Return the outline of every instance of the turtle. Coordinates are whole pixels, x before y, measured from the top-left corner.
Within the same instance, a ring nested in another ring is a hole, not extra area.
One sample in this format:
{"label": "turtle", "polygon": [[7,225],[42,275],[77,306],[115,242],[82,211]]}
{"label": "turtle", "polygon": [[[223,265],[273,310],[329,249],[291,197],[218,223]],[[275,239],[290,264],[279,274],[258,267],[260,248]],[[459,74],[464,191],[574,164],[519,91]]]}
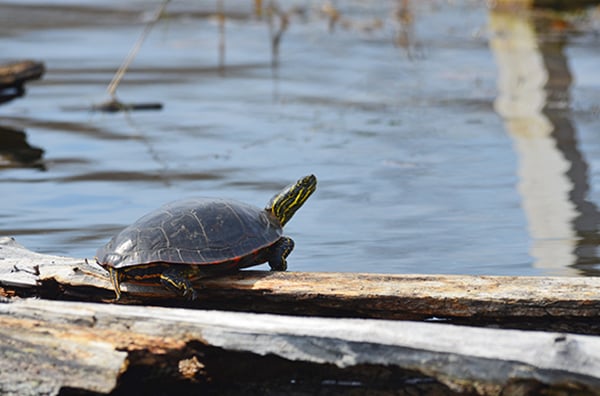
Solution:
{"label": "turtle", "polygon": [[317,179],[313,174],[300,179],[272,197],[264,209],[235,200],[219,198],[195,198],[173,201],[143,216],[117,234],[105,245],[97,251],[96,262],[107,270],[118,301],[121,297],[120,283],[124,281],[135,283],[157,282],[181,296],[192,300],[197,298],[197,293],[192,284],[198,279],[257,265],[268,262],[272,271],[286,271],[287,259],[294,247],[294,241],[289,237],[283,235],[283,228],[316,189]]}

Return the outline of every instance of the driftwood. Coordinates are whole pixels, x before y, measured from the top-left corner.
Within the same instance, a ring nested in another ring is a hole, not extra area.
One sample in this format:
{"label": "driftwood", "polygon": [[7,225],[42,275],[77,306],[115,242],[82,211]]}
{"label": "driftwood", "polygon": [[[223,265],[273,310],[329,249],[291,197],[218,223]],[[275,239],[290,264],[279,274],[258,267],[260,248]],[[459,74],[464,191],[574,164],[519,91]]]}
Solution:
{"label": "driftwood", "polygon": [[[205,280],[198,301],[189,302],[176,298],[160,287],[123,284],[127,296],[119,305],[55,300],[113,301],[114,295],[103,268],[82,259],[44,255],[29,251],[10,238],[0,238],[0,293],[6,301],[0,308],[0,394],[14,395],[107,393],[122,394],[171,394],[176,392],[226,394],[335,394],[351,391],[360,394],[534,394],[541,391],[562,391],[600,394],[600,337],[585,335],[458,326],[442,320],[464,321],[477,324],[482,320],[543,320],[569,326],[574,319],[584,322],[585,333],[597,327],[600,299],[598,278],[539,278],[308,273],[277,273],[251,271]],[[394,319],[429,318],[433,323],[365,319],[331,318],[215,311],[205,308],[225,308],[246,311]],[[153,307],[146,304],[160,304],[172,307]],[[21,297],[46,297],[54,300]]]}
{"label": "driftwood", "polygon": [[[136,304],[148,304],[272,313],[344,317],[416,320],[433,319],[473,325],[495,324],[507,327],[575,332],[600,335],[600,278],[419,275],[385,275],[379,274],[243,271],[237,274],[202,280],[198,300],[190,302],[177,298],[161,287],[144,286],[125,283],[123,287],[127,297],[123,303]],[[9,238],[0,238],[0,295],[39,296],[47,298],[111,302],[115,296],[105,271],[91,260],[44,255],[31,252]]]}
{"label": "driftwood", "polygon": [[21,61],[0,65],[0,103],[7,102],[16,98],[23,96],[25,92],[24,84],[29,81],[41,78],[45,70],[43,63],[29,60]]}
{"label": "driftwood", "polygon": [[[354,388],[365,385],[358,371],[391,370],[398,367],[412,372],[412,383],[420,381],[429,386],[437,385],[437,394],[451,394],[456,391],[484,394],[513,394],[511,388],[533,392],[544,386],[600,394],[600,338],[589,336],[477,328],[440,324],[377,320],[316,318],[167,308],[26,299],[0,305],[0,365],[0,394],[56,394],[63,388],[109,393],[118,385],[139,391],[159,393],[160,382],[152,382],[149,389],[145,377],[160,377],[170,391],[197,390],[218,386],[220,382],[237,383],[239,393],[245,388],[239,383],[255,377],[288,384],[288,395],[303,389],[298,376],[298,367],[288,372],[284,367],[293,367],[294,362],[319,366],[334,378],[321,377],[318,386],[327,387],[327,381],[338,381],[331,368],[357,368]],[[233,354],[227,363],[215,361],[210,353]],[[445,385],[425,381],[426,376],[436,378]],[[383,383],[391,379],[383,376],[369,381]],[[250,360],[252,366],[242,366],[242,360]],[[180,387],[176,387],[169,381],[178,381]],[[397,382],[392,389],[400,389]]]}

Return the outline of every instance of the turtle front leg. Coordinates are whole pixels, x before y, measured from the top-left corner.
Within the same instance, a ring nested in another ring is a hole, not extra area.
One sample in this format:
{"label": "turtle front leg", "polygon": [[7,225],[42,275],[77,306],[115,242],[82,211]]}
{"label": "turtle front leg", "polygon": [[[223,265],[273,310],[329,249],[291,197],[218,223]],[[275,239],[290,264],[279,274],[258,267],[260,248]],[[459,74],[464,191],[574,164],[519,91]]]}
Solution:
{"label": "turtle front leg", "polygon": [[160,280],[163,285],[166,288],[190,300],[194,300],[197,298],[197,294],[192,285],[190,281],[181,270],[175,268],[164,271],[160,275]]}
{"label": "turtle front leg", "polygon": [[293,249],[295,244],[291,238],[284,236],[279,239],[270,249],[270,256],[268,260],[270,266],[272,271],[287,271],[287,263],[286,259]]}

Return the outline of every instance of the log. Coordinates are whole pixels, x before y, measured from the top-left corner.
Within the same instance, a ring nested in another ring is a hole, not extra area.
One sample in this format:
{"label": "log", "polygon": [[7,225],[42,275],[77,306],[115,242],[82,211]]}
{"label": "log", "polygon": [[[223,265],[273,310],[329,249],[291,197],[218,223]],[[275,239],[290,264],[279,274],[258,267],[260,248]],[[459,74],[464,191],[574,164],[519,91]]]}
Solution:
{"label": "log", "polygon": [[[0,393],[25,395],[56,394],[64,390],[127,394],[200,393],[227,384],[229,394],[244,393],[258,377],[269,384],[259,389],[273,393],[312,394],[337,384],[331,394],[338,393],[351,384],[355,392],[371,390],[369,394],[416,394],[418,392],[400,393],[403,387],[394,381],[397,367],[412,373],[405,385],[437,386],[434,394],[451,394],[462,393],[488,395],[511,394],[536,394],[540,389],[600,395],[600,338],[593,336],[466,327],[446,324],[362,319],[318,318],[186,309],[27,299],[17,299],[0,305]],[[307,373],[320,379],[309,392],[303,386]],[[339,381],[339,374],[348,370],[352,374]],[[379,372],[380,376],[365,378],[365,373]],[[227,361],[215,359],[214,355],[229,356]]]}
{"label": "log", "polygon": [[25,91],[24,84],[29,81],[41,78],[45,70],[43,63],[29,60],[23,60],[0,65],[0,103],[7,102],[24,95]]}
{"label": "log", "polygon": [[[55,300],[112,301],[113,293],[104,270],[89,260],[32,253],[11,238],[0,238],[0,294],[9,297],[0,307],[0,394],[119,393],[269,393],[304,394],[321,393],[325,387],[334,394],[348,391],[348,386],[373,394],[501,394],[572,391],[600,395],[600,337],[584,335],[457,326],[441,321],[462,319],[479,325],[480,319],[535,318],[569,325],[574,319],[586,321],[588,329],[598,322],[599,286],[596,278],[541,278],[313,273],[278,273],[251,271],[204,280],[200,298],[192,303],[176,298],[160,287],[123,284],[128,296],[119,305]],[[380,320],[306,317],[302,314],[376,318],[428,318],[435,323]],[[213,311],[206,308],[232,307],[240,311],[293,313],[299,316]],[[180,308],[133,305],[147,303],[184,307]],[[21,298],[26,296],[46,297],[54,300]]]}
{"label": "log", "polygon": [[[377,274],[241,271],[235,274],[207,279],[201,282],[198,300],[190,302],[177,298],[161,287],[124,283],[125,297],[120,303],[129,304],[148,304],[199,308],[302,315],[407,320],[428,320],[447,321],[458,324],[481,325],[495,324],[500,327],[565,331],[586,334],[600,334],[600,278],[564,277],[461,276],[457,275],[395,275]],[[105,271],[91,260],[45,255],[31,252],[10,238],[0,238],[0,296],[37,296],[45,298],[111,302],[115,296]]]}

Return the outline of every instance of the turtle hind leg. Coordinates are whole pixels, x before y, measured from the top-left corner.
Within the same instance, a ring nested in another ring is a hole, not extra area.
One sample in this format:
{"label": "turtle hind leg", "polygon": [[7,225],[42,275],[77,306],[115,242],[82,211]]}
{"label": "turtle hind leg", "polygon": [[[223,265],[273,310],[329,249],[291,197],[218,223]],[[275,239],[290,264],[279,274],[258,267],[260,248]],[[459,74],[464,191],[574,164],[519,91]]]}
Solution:
{"label": "turtle hind leg", "polygon": [[165,271],[160,274],[160,280],[164,287],[190,300],[195,300],[197,297],[197,293],[192,286],[190,281],[181,270],[173,268]]}
{"label": "turtle hind leg", "polygon": [[270,256],[268,260],[270,266],[272,271],[287,271],[287,263],[286,259],[293,249],[295,244],[291,238],[283,236],[270,248]]}

